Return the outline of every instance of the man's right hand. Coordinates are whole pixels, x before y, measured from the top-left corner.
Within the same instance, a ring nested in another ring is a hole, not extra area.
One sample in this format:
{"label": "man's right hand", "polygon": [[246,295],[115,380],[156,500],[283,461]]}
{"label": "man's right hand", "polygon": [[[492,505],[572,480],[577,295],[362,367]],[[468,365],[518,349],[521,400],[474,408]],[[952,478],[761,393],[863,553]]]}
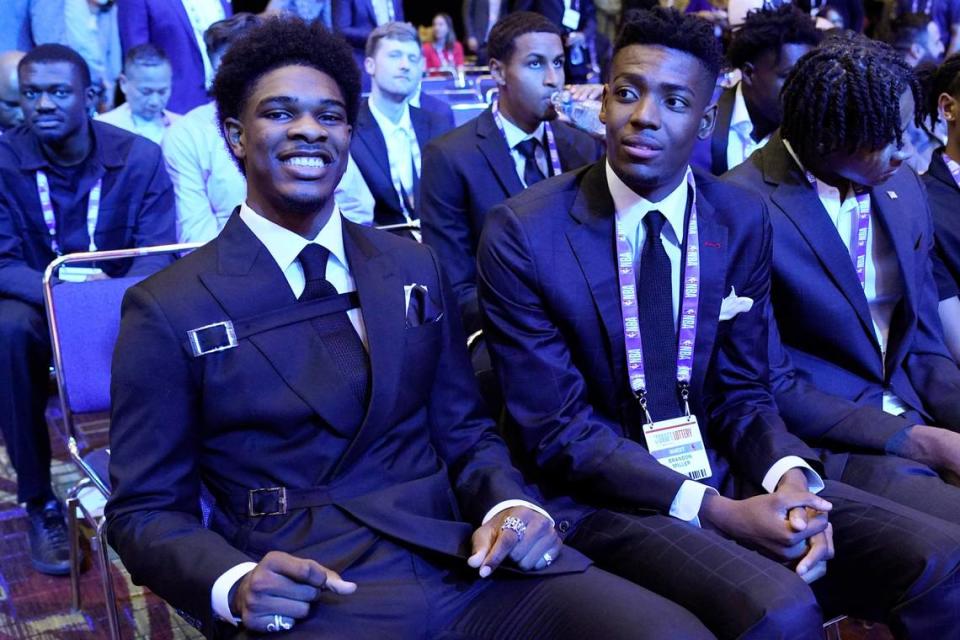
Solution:
{"label": "man's right hand", "polygon": [[283,552],[274,551],[266,554],[256,567],[240,580],[231,597],[231,610],[239,617],[246,628],[260,632],[267,632],[267,626],[275,621],[275,615],[282,616],[285,622],[291,624],[293,620],[305,618],[309,613],[311,604],[316,601],[325,589],[340,595],[352,594],[358,586],[354,583],[345,581],[335,572],[312,560],[300,558]]}
{"label": "man's right hand", "polygon": [[[717,495],[705,494],[700,516],[737,541],[759,549],[780,560],[797,560],[808,555],[807,540],[827,530],[828,522],[826,514],[833,507],[829,502],[807,491],[779,490],[773,493],[755,496],[744,500],[733,500]],[[804,507],[821,514],[807,519],[802,529],[791,524],[790,511]]]}
{"label": "man's right hand", "polygon": [[916,425],[909,428],[904,438],[898,438],[898,443],[892,452],[897,455],[923,463],[941,472],[947,480],[955,482],[960,473],[960,434],[944,428],[935,427],[924,425]]}

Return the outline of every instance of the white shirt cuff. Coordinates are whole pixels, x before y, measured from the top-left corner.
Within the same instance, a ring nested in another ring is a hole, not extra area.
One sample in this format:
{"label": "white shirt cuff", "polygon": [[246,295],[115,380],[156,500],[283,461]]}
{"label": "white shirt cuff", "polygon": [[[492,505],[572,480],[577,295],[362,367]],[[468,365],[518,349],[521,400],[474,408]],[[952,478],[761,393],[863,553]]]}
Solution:
{"label": "white shirt cuff", "polygon": [[235,626],[242,621],[233,615],[230,609],[229,595],[233,585],[257,566],[255,562],[244,562],[233,567],[221,575],[214,583],[211,594],[211,602],[214,613],[221,619]]}
{"label": "white shirt cuff", "polygon": [[719,495],[716,489],[700,483],[689,480],[685,480],[678,491],[670,507],[669,515],[699,527],[701,526],[698,515],[705,495],[708,491],[715,495]]}
{"label": "white shirt cuff", "polygon": [[821,477],[801,458],[797,456],[787,456],[777,461],[767,472],[762,482],[763,488],[769,493],[773,493],[785,473],[791,469],[798,468],[803,472],[806,477],[809,491],[816,494],[823,490],[825,485]]}
{"label": "white shirt cuff", "polygon": [[524,500],[516,499],[512,499],[501,502],[497,504],[487,512],[482,521],[482,524],[485,524],[502,511],[509,508],[520,506],[536,511],[545,517],[550,521],[551,526],[555,525],[554,519],[542,508],[534,504]]}

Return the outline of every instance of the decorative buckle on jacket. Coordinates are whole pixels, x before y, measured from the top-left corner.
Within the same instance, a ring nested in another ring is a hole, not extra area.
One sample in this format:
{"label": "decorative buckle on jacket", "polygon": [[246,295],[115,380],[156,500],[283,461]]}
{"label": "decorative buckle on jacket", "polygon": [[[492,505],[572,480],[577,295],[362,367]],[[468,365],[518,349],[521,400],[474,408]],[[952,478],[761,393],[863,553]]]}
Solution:
{"label": "decorative buckle on jacket", "polygon": [[238,346],[234,325],[231,321],[222,321],[187,331],[189,344],[194,357],[198,357],[236,347]]}
{"label": "decorative buckle on jacket", "polygon": [[253,517],[284,515],[287,513],[287,495],[285,487],[274,487],[272,488],[261,488],[248,491],[248,516]]}

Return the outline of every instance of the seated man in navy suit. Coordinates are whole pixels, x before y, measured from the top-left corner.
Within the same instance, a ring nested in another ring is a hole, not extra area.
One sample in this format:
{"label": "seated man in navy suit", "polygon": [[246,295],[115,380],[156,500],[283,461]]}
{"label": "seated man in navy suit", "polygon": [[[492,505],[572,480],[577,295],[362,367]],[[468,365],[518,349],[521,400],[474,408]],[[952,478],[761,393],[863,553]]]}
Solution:
{"label": "seated man in navy suit", "polygon": [[418,204],[422,151],[429,141],[449,130],[449,122],[442,114],[410,106],[409,99],[418,90],[422,68],[422,52],[417,30],[409,23],[391,22],[375,29],[368,39],[364,69],[373,80],[370,98],[361,105],[351,145],[351,154],[375,200],[374,223],[379,226],[408,223],[418,218]]}
{"label": "seated man in navy suit", "polygon": [[800,60],[784,86],[784,125],[767,146],[727,176],[728,181],[761,192],[773,222],[772,308],[779,334],[770,351],[777,402],[789,428],[807,442],[833,453],[825,458],[828,476],[960,524],[960,490],[943,482],[934,470],[960,474],[960,371],[944,345],[938,314],[938,296],[932,273],[933,228],[926,194],[917,175],[905,163],[908,157],[904,133],[916,116],[921,89],[909,65],[889,46],[860,36],[834,38]]}
{"label": "seated man in navy suit", "polygon": [[558,120],[549,97],[564,86],[563,47],[560,28],[542,15],[522,11],[505,16],[491,30],[488,42],[491,72],[500,88],[497,102],[478,117],[431,143],[425,151],[421,206],[424,240],[436,251],[456,293],[468,334],[481,329],[476,290],[476,249],[487,213],[491,208],[545,177],[576,169],[600,158],[601,146],[589,136]]}
{"label": "seated man in navy suit", "polygon": [[566,542],[599,564],[683,605],[722,638],[822,638],[821,613],[845,612],[888,621],[899,637],[945,637],[957,634],[959,594],[960,527],[823,477],[817,454],[784,427],[768,384],[767,336],[772,231],[761,197],[690,171],[688,162],[695,140],[709,138],[717,109],[711,98],[722,58],[710,23],[670,9],[634,13],[620,33],[600,116],[607,128],[607,161],[542,182],[490,211],[478,253],[480,295],[487,335],[517,442],[527,454],[525,461],[567,531]]}
{"label": "seated man in navy suit", "polygon": [[712,136],[696,145],[691,161],[693,165],[717,175],[722,174],[745,161],[753,152],[766,144],[782,119],[779,96],[785,78],[798,59],[820,42],[822,32],[816,28],[814,20],[791,4],[785,4],[779,7],[751,11],[742,25],[738,26],[733,32],[727,55],[730,65],[740,71],[741,79],[735,87],[725,89],[719,97],[717,120]]}
{"label": "seated man in navy suit", "polygon": [[[346,166],[351,131],[359,107],[360,79],[347,44],[318,25],[292,19],[271,19],[240,37],[225,56],[213,87],[219,121],[231,151],[247,180],[247,197],[215,240],[127,293],[114,363],[111,474],[114,490],[106,509],[112,542],[135,581],[206,623],[206,631],[243,636],[286,629],[290,638],[633,638],[709,638],[709,634],[689,612],[628,582],[597,569],[575,551],[563,551],[551,517],[531,501],[491,421],[482,414],[453,300],[431,251],[412,241],[343,220],[332,196]],[[201,485],[216,500],[207,527],[201,521]]]}
{"label": "seated man in navy suit", "polygon": [[[63,575],[69,573],[69,548],[65,521],[50,484],[51,448],[44,414],[49,392],[50,336],[43,307],[42,282],[45,267],[60,254],[151,246],[174,243],[174,199],[171,184],[164,169],[159,147],[146,139],[88,117],[97,99],[87,64],[76,51],[60,45],[47,44],[34,49],[19,61],[20,102],[26,121],[0,136],[0,381],[0,429],[17,477],[18,502],[25,503],[30,522],[29,537],[33,567],[44,573]],[[163,256],[145,256],[106,271],[109,276],[146,275],[165,266],[170,260]]]}

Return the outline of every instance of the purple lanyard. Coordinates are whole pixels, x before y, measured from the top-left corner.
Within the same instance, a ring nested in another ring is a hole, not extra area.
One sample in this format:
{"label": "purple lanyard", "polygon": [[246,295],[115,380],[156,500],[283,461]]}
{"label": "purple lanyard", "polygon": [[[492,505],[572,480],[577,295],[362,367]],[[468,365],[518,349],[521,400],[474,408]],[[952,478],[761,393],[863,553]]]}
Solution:
{"label": "purple lanyard", "polygon": [[957,186],[960,188],[960,165],[945,153],[942,154],[943,159],[953,178]]}
{"label": "purple lanyard", "polygon": [[[686,178],[692,200],[688,225],[681,295],[681,311],[678,335],[677,370],[677,381],[685,407],[686,414],[689,415],[689,386],[692,372],[698,313],[700,278],[699,248],[695,180],[692,172],[688,167]],[[630,385],[642,408],[648,423],[653,422],[646,405],[646,381],[637,305],[636,278],[634,266],[634,250],[626,238],[619,213],[616,217],[616,238],[618,263],[620,298]]]}
{"label": "purple lanyard", "polygon": [[[48,179],[46,175],[41,169],[36,172],[36,181],[41,208],[46,228],[50,237],[52,251],[57,255],[61,255],[61,250],[56,239],[56,222],[54,209],[52,203]],[[102,185],[102,178],[95,183],[88,196],[87,228],[89,240],[89,251],[94,253],[97,249],[95,242],[95,232],[98,219]]]}
{"label": "purple lanyard", "polygon": [[[545,121],[545,126],[549,156],[552,168],[552,175],[556,176],[563,173],[553,131],[550,123]],[[498,101],[494,101],[492,105],[492,112],[496,125],[506,141],[506,135],[502,119],[499,110]]]}
{"label": "purple lanyard", "polygon": [[[852,258],[859,282],[862,288],[866,288],[866,259],[867,243],[871,218],[871,202],[869,193],[862,188],[854,186],[854,190],[857,207],[857,213],[852,224],[852,240],[850,249],[853,254]],[[814,187],[819,197],[819,184],[811,172],[806,171],[806,177]]]}

